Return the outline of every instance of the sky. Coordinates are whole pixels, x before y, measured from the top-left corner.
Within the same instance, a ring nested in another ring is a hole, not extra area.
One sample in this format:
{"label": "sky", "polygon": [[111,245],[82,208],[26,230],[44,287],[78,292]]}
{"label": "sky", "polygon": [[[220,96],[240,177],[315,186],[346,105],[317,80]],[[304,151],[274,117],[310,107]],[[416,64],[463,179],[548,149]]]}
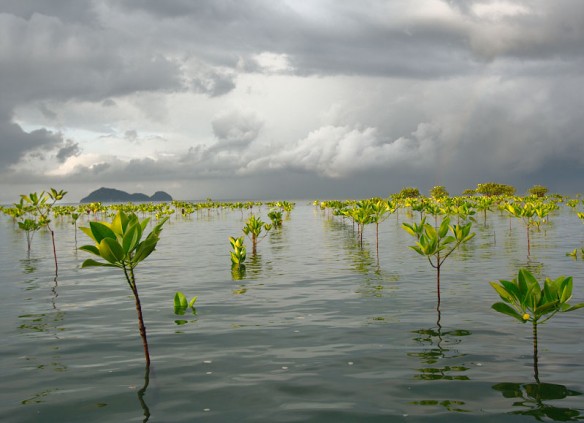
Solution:
{"label": "sky", "polygon": [[76,202],[100,186],[150,194],[162,189],[177,199],[305,199],[385,197],[411,185],[426,194],[431,187],[442,184],[453,196],[486,181],[514,185],[520,195],[537,183],[561,194],[584,192],[584,3],[580,0],[176,0],[1,0],[0,5],[0,203],[16,202],[21,194],[53,188],[69,191],[65,200]]}

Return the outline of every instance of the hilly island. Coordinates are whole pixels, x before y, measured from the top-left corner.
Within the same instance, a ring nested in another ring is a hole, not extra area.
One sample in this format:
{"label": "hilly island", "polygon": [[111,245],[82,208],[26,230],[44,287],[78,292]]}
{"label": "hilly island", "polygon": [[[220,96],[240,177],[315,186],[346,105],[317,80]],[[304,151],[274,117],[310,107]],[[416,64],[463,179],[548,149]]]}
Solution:
{"label": "hilly island", "polygon": [[87,196],[81,199],[79,203],[104,202],[114,203],[117,202],[169,202],[173,200],[169,194],[163,191],[157,191],[151,196],[141,193],[135,193],[131,194],[117,189],[103,187],[94,191]]}

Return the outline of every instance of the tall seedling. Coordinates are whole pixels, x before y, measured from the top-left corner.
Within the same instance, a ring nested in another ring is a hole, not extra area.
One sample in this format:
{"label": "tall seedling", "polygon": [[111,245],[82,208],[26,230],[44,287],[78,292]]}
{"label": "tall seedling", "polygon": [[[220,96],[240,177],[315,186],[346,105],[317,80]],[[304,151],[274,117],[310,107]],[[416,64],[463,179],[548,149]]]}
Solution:
{"label": "tall seedling", "polygon": [[42,192],[38,194],[35,192],[28,195],[21,195],[21,202],[23,200],[31,206],[38,215],[38,225],[41,227],[46,226],[51,235],[55,265],[55,274],[58,275],[58,265],[55,242],[55,233],[50,225],[51,221],[50,216],[53,205],[58,201],[63,199],[67,192],[62,190],[58,191],[53,188],[51,188],[49,192]]}
{"label": "tall seedling", "polygon": [[[247,221],[246,224],[242,230],[244,234],[250,238],[252,242],[252,254],[256,255],[257,251],[257,245],[268,233],[272,228],[271,224],[266,223],[259,218],[252,214]],[[263,236],[261,236],[262,232],[265,232]]]}
{"label": "tall seedling", "polygon": [[440,274],[441,268],[445,260],[462,244],[466,243],[474,237],[475,233],[470,232],[472,223],[468,223],[464,225],[450,225],[450,217],[445,217],[442,221],[438,229],[426,222],[424,217],[419,224],[414,223],[410,224],[406,223],[402,224],[402,228],[411,235],[417,238],[417,244],[409,247],[419,254],[426,257],[432,267],[436,269],[437,277],[437,288],[438,310],[439,310],[441,298],[440,293]]}
{"label": "tall seedling", "polygon": [[536,278],[526,269],[519,269],[517,278],[511,281],[503,280],[496,282],[490,282],[491,286],[495,289],[503,301],[493,304],[492,308],[498,312],[512,317],[523,323],[532,322],[534,358],[534,373],[535,379],[539,384],[538,371],[538,338],[537,325],[547,321],[559,312],[569,312],[584,307],[584,302],[571,306],[568,302],[572,296],[573,282],[571,277],[561,276],[554,280],[547,277],[542,288]]}
{"label": "tall seedling", "polygon": [[79,248],[82,250],[91,253],[105,260],[105,263],[90,259],[83,261],[82,268],[95,266],[116,267],[123,270],[126,280],[134,296],[136,309],[138,316],[139,329],[142,340],[147,366],[151,365],[146,332],[138,290],[133,269],[154,251],[159,239],[162,228],[168,217],[161,220],[143,241],[142,237],[150,218],[140,221],[134,213],[127,215],[120,210],[110,223],[106,222],[90,222],[88,227],[79,228],[94,241],[95,245],[86,245]]}

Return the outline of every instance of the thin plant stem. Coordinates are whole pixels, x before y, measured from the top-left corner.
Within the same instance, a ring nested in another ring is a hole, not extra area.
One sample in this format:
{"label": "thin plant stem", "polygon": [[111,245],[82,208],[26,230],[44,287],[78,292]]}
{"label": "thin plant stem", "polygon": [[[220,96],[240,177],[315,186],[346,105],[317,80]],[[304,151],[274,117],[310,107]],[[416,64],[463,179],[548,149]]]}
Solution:
{"label": "thin plant stem", "polygon": [[58,268],[57,255],[56,251],[55,238],[54,232],[49,226],[48,228],[51,234],[53,251],[54,255],[55,267],[55,274],[57,277],[58,273]]}
{"label": "thin plant stem", "polygon": [[144,351],[146,362],[146,366],[149,367],[150,365],[150,357],[147,338],[146,329],[144,322],[138,290],[135,281],[134,273],[132,267],[127,267],[124,263],[123,269],[127,280],[133,293],[135,298],[135,302],[136,310],[138,315],[138,319],[140,335],[142,339]]}
{"label": "thin plant stem", "polygon": [[538,384],[540,383],[539,377],[538,364],[538,338],[537,327],[537,323],[534,319],[533,324],[533,357],[534,377],[535,379]]}

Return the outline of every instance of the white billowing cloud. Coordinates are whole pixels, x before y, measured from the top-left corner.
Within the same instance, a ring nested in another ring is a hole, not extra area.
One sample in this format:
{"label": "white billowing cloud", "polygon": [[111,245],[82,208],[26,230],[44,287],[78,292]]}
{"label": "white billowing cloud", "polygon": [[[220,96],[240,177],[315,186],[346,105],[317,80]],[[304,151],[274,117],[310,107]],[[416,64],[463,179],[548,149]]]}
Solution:
{"label": "white billowing cloud", "polygon": [[259,69],[268,73],[280,73],[289,72],[293,70],[291,63],[287,54],[280,54],[269,52],[262,52],[262,53],[255,55],[253,59]]}
{"label": "white billowing cloud", "polygon": [[401,168],[405,165],[415,168],[419,167],[422,163],[433,160],[436,140],[436,128],[432,128],[430,124],[420,124],[417,130],[408,137],[401,137],[395,140],[384,140],[376,128],[369,127],[364,129],[347,127],[325,126],[309,133],[307,137],[298,141],[284,151],[274,154],[270,159],[270,167],[275,168],[286,168],[313,172],[323,176],[334,178],[347,177],[353,174],[373,170],[387,170],[396,167]]}

